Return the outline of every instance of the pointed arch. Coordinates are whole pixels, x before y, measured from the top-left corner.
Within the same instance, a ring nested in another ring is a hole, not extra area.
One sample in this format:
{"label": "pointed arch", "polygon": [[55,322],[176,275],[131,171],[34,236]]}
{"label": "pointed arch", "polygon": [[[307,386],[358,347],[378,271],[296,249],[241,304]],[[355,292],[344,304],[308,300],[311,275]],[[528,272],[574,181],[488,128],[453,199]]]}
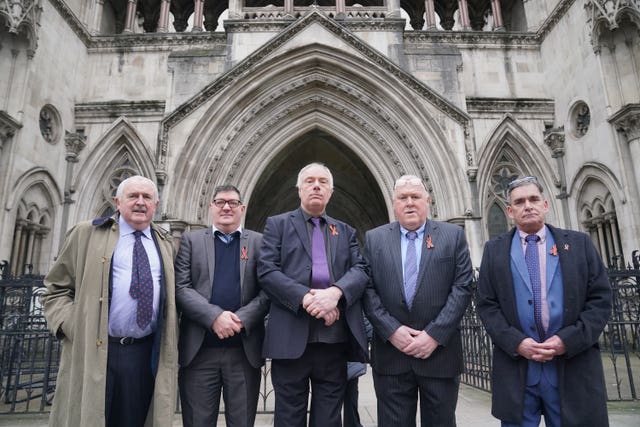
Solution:
{"label": "pointed arch", "polygon": [[9,233],[11,237],[11,251],[10,255],[11,273],[16,276],[26,272],[25,267],[29,265],[33,274],[41,274],[45,271],[52,256],[52,248],[56,210],[62,205],[62,195],[59,187],[50,173],[43,168],[31,168],[17,179],[14,188],[7,201],[6,208],[9,212],[9,223],[12,228]]}
{"label": "pointed arch", "polygon": [[552,172],[553,168],[541,147],[518,122],[511,114],[506,114],[489,134],[478,154],[478,186],[480,198],[480,210],[484,219],[482,228],[486,238],[496,233],[495,228],[489,220],[497,214],[496,205],[506,213],[507,197],[506,190],[508,183],[519,176],[532,175],[538,178],[544,189],[548,192],[546,196],[550,205],[549,221],[553,223],[554,212],[558,212],[554,198],[550,194],[558,180]]}
{"label": "pointed arch", "polygon": [[613,173],[604,165],[599,163],[589,163],[582,166],[578,171],[569,188],[571,193],[575,195],[574,199],[576,204],[575,212],[580,216],[576,219],[580,228],[589,234],[606,265],[619,267],[624,266],[622,237],[626,234],[620,230],[618,222],[619,215],[615,206],[623,206],[625,200],[620,198],[622,191],[620,183]]}
{"label": "pointed arch", "polygon": [[76,221],[89,219],[100,215],[109,213],[109,208],[113,209],[112,199],[114,189],[121,180],[132,175],[139,174],[153,179],[155,178],[152,153],[147,142],[145,142],[133,124],[125,117],[121,115],[97,141],[94,148],[75,177],[74,184],[76,190],[76,200],[82,199],[83,203],[73,205],[76,209],[75,215]]}
{"label": "pointed arch", "polygon": [[177,217],[193,220],[196,212],[203,216],[212,189],[216,183],[233,180],[248,199],[265,166],[292,142],[313,131],[323,132],[344,144],[358,156],[372,173],[383,193],[390,192],[395,178],[404,173],[413,173],[422,177],[436,202],[432,210],[432,216],[444,219],[462,215],[471,198],[466,174],[466,145],[451,142],[468,140],[465,127],[425,100],[416,98],[415,90],[369,61],[349,51],[318,44],[306,44],[268,59],[216,93],[188,123],[180,122],[168,131],[168,139],[185,133],[190,134],[169,176],[176,181],[166,187],[172,192],[167,210]]}

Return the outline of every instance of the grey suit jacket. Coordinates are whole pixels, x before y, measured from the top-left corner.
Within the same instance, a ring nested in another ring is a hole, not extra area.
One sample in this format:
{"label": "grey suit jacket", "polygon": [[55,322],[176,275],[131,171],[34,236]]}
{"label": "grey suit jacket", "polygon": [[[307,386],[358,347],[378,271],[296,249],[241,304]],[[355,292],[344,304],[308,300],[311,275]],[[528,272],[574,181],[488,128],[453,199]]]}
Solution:
{"label": "grey suit jacket", "polygon": [[[387,375],[399,374],[413,370],[418,375],[436,377],[452,377],[461,373],[463,368],[461,339],[459,324],[471,298],[472,267],[467,244],[462,228],[452,224],[428,220],[425,229],[425,245],[422,250],[418,274],[416,292],[411,310],[407,305],[404,295],[400,234],[400,224],[395,222],[367,231],[364,255],[370,267],[370,282],[363,297],[365,313],[375,329],[372,345],[372,364],[374,371]],[[389,342],[389,338],[402,324],[420,330],[424,330],[440,344],[430,357],[424,360],[405,355]],[[426,236],[430,237],[432,248],[426,245]]]}
{"label": "grey suit jacket", "polygon": [[[176,301],[178,309],[181,313],[179,345],[179,364],[184,367],[189,365],[201,347],[206,333],[213,333],[211,326],[215,320],[224,310],[220,307],[209,302],[212,290],[215,267],[215,242],[212,227],[188,233],[182,236],[180,247],[175,261],[176,287]],[[256,368],[262,366],[264,361],[261,357],[261,348],[264,335],[264,318],[269,307],[269,299],[257,284],[256,264],[263,235],[259,233],[244,229],[240,238],[240,264],[241,308],[235,312],[245,326],[241,333],[244,350],[249,362]]]}

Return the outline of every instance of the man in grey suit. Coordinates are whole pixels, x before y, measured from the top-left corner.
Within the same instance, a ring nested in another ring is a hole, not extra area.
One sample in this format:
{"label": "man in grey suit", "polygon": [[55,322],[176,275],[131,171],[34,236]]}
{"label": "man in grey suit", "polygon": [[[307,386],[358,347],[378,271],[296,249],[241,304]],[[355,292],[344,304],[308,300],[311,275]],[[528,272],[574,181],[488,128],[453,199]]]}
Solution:
{"label": "man in grey suit", "polygon": [[502,426],[538,426],[543,414],[548,427],[608,426],[605,383],[598,339],[608,321],[612,303],[610,286],[606,271],[594,246],[587,234],[557,228],[544,223],[549,203],[542,195],[542,187],[535,177],[524,177],[510,183],[508,190],[510,203],[506,212],[515,222],[516,228],[486,243],[479,276],[477,310],[493,342],[492,391],[492,414],[502,421]]}
{"label": "man in grey suit", "polygon": [[328,168],[318,163],[312,163],[301,170],[298,176],[297,184],[301,205],[299,209],[269,218],[266,223],[258,270],[261,285],[272,300],[264,345],[263,355],[272,359],[271,375],[275,393],[275,427],[302,427],[306,425],[308,398],[310,381],[312,390],[310,417],[310,425],[317,427],[341,426],[341,408],[347,381],[347,361],[366,361],[367,342],[360,300],[368,279],[365,262],[360,256],[355,230],[346,224],[326,215],[325,209],[333,191],[333,178]]}
{"label": "man in grey suit", "polygon": [[418,397],[420,401],[420,418],[423,426],[454,426],[460,374],[463,369],[462,348],[459,323],[470,301],[471,295],[472,269],[468,247],[462,228],[452,224],[427,220],[430,197],[421,180],[414,175],[404,175],[395,182],[393,196],[393,210],[398,221],[367,231],[364,255],[369,264],[371,280],[363,298],[366,315],[374,327],[372,346],[373,379],[377,397],[378,427],[415,426]]}
{"label": "man in grey suit", "polygon": [[227,426],[254,426],[262,367],[261,347],[264,336],[264,320],[269,304],[266,294],[257,286],[256,263],[262,238],[260,233],[244,229],[240,226],[245,207],[241,201],[239,190],[230,184],[215,188],[213,201],[210,205],[213,227],[188,233],[183,236],[175,263],[176,279],[176,302],[181,315],[179,346],[179,384],[184,426],[216,426],[222,389],[224,397]]}

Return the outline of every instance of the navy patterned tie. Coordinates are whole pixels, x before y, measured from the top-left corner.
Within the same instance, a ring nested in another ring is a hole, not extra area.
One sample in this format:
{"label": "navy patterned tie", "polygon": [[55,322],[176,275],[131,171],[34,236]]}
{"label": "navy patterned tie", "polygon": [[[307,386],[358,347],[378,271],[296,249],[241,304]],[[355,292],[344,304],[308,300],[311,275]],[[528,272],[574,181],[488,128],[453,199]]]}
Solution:
{"label": "navy patterned tie", "polygon": [[417,232],[413,231],[408,231],[406,235],[408,242],[405,259],[405,295],[408,307],[411,308],[415,294],[418,270],[417,265],[417,258],[415,244],[415,240],[417,237]]}
{"label": "navy patterned tie", "polygon": [[132,278],[129,292],[131,297],[137,300],[137,323],[140,329],[145,329],[151,321],[153,309],[153,281],[148,257],[141,240],[142,231],[134,231],[135,239],[132,262]]}
{"label": "navy patterned tie", "polygon": [[545,340],[545,332],[542,321],[541,281],[540,278],[540,268],[538,250],[538,242],[541,238],[536,234],[526,236],[525,240],[527,244],[525,256],[525,259],[531,282],[534,304],[534,319],[538,333],[541,342]]}
{"label": "navy patterned tie", "polygon": [[323,232],[320,226],[320,218],[312,217],[310,219],[314,226],[312,236],[312,261],[311,286],[312,288],[323,289],[329,287],[330,281],[330,276],[327,262],[326,249]]}

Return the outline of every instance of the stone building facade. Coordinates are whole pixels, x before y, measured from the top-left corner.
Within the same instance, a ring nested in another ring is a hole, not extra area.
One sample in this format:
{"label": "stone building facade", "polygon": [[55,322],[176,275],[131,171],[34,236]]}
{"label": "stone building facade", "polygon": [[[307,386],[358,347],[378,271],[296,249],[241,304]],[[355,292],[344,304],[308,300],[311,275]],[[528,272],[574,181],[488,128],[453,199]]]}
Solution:
{"label": "stone building facade", "polygon": [[301,165],[321,160],[333,170],[336,186],[329,213],[354,225],[361,233],[393,218],[390,196],[394,179],[405,172],[423,177],[433,198],[431,217],[464,225],[475,265],[479,265],[484,241],[510,227],[506,214],[505,186],[513,177],[532,174],[542,179],[550,205],[549,223],[589,232],[607,263],[628,262],[640,239],[640,0],[629,0],[289,0],[0,0],[0,259],[9,262],[12,274],[46,272],[72,224],[114,212],[113,195],[120,180],[135,173],[147,176],[159,183],[161,201],[157,219],[178,239],[185,230],[209,225],[208,208],[214,186],[231,182],[240,188],[248,208],[245,226],[260,230],[268,216],[296,206],[295,176]]}

